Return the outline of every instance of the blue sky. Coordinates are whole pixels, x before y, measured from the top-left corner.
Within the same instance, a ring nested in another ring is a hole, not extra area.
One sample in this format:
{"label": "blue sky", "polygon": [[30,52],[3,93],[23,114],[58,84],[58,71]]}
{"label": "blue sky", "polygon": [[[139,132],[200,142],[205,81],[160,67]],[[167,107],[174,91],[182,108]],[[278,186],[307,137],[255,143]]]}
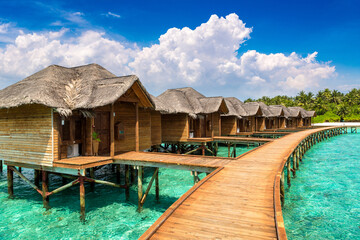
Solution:
{"label": "blue sky", "polygon": [[[191,86],[208,95],[235,96],[241,98],[265,95],[287,94],[294,95],[300,90],[313,91],[327,87],[345,91],[353,87],[360,87],[360,26],[360,1],[222,1],[0,1],[0,62],[8,62],[0,67],[0,88],[7,86],[53,63],[68,66],[97,62],[119,75],[132,73],[139,75],[147,88],[156,95],[168,88]],[[98,42],[99,46],[110,45],[99,53],[81,55],[85,51],[95,50],[82,46],[90,42]],[[29,65],[26,70],[19,63],[17,69],[11,62],[16,62],[19,56],[14,47],[27,55],[28,63],[23,59],[22,64]],[[206,39],[200,39],[202,34],[216,34],[219,26],[228,31]],[[62,51],[53,52],[49,51],[50,46],[80,53],[75,55],[64,51],[64,56],[60,56]],[[247,34],[241,37],[231,35],[232,27]],[[215,14],[219,19],[224,18],[228,22],[216,21],[209,22],[210,17]],[[219,45],[223,46],[224,55],[211,50]],[[182,41],[193,38],[191,47],[182,45]],[[239,22],[235,19],[230,20],[226,16],[236,13]],[[304,59],[315,52],[318,52],[311,60]],[[209,44],[208,48],[201,50],[198,57],[196,51]],[[205,23],[210,23],[197,31],[193,31]],[[180,32],[167,32],[172,28],[177,28]],[[165,41],[159,44],[159,39],[163,34]],[[193,32],[181,31],[186,26]],[[28,55],[32,49],[37,50],[36,54]],[[172,53],[170,57],[163,57],[166,52]],[[55,37],[48,34],[56,32],[60,33]],[[226,48],[226,44],[240,46]],[[296,53],[297,57],[290,57],[292,53]],[[26,49],[18,42],[25,43]],[[186,56],[181,59],[174,59],[180,56]],[[150,54],[143,50],[149,48]],[[247,24],[243,28],[240,23]],[[57,40],[61,46],[56,45]]]}

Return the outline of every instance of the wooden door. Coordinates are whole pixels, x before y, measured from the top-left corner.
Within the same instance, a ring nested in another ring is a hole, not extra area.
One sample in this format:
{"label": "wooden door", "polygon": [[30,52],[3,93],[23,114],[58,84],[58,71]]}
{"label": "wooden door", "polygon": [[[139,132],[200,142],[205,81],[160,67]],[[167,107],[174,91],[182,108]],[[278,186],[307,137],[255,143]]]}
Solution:
{"label": "wooden door", "polygon": [[98,112],[96,113],[95,122],[95,132],[97,132],[101,141],[99,145],[99,155],[106,155],[110,154],[110,112]]}

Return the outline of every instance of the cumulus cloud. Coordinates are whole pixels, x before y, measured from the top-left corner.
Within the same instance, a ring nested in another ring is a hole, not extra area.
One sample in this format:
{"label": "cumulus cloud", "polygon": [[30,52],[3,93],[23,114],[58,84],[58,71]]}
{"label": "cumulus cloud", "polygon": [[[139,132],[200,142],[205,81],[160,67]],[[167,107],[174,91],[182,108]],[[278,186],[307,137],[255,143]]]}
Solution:
{"label": "cumulus cloud", "polygon": [[172,28],[159,38],[159,44],[156,44],[139,52],[130,66],[134,68],[135,72],[142,76],[146,81],[165,84],[169,83],[200,84],[205,84],[210,81],[215,81],[219,83],[224,83],[223,71],[229,65],[237,60],[236,53],[240,46],[245,40],[250,38],[251,28],[247,28],[244,23],[240,20],[236,14],[231,14],[224,18],[213,15],[210,17],[209,21],[192,30],[186,27],[182,29]]}
{"label": "cumulus cloud", "polygon": [[10,84],[37,71],[52,64],[57,64],[69,67],[91,63],[97,63],[107,68],[117,74],[129,74],[131,71],[128,66],[129,61],[134,58],[136,52],[139,51],[136,45],[129,46],[120,42],[105,38],[103,33],[92,31],[87,31],[76,38],[71,38],[67,40],[61,39],[68,29],[63,29],[57,32],[37,33],[22,34],[16,37],[14,43],[7,45],[4,49],[0,49],[0,80],[2,80],[2,86]]}
{"label": "cumulus cloud", "polygon": [[[230,14],[224,18],[212,15],[208,21],[193,29],[187,28],[172,28],[159,37],[159,43],[141,49],[135,44],[130,45],[125,43],[109,39],[105,34],[95,31],[85,31],[80,36],[68,38],[64,37],[68,30],[64,28],[57,32],[33,33],[20,33],[13,42],[0,50],[0,79],[6,79],[10,76],[24,77],[50,64],[58,64],[66,66],[73,66],[95,62],[105,67],[119,75],[133,73],[138,75],[152,93],[157,94],[168,88],[187,86],[192,86],[200,90],[215,89],[219,95],[248,96],[256,97],[262,95],[293,94],[301,90],[310,90],[319,86],[324,79],[332,79],[335,75],[335,67],[330,64],[316,61],[317,51],[304,57],[294,52],[288,55],[282,53],[264,54],[252,49],[239,55],[239,50],[244,42],[249,40],[252,29],[246,26],[236,14]],[[82,13],[77,13],[73,16],[81,17]]]}

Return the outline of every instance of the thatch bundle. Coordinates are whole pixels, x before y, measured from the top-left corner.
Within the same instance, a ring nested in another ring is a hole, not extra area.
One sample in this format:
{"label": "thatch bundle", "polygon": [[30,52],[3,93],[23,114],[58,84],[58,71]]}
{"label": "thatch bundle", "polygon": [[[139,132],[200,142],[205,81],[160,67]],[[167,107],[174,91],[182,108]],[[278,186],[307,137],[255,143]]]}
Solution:
{"label": "thatch bundle", "polygon": [[164,114],[169,114],[184,113],[189,114],[192,118],[196,118],[198,114],[209,114],[221,111],[225,113],[229,111],[227,107],[223,97],[206,97],[192,88],[186,87],[187,88],[170,89],[166,91],[160,95],[155,99],[156,110],[160,111]]}
{"label": "thatch bundle", "polygon": [[142,85],[138,77],[134,75],[119,77],[116,76],[104,68],[96,64],[90,64],[88,65],[70,68],[54,65],[52,65],[0,91],[0,108],[9,108],[27,104],[40,104],[54,108],[61,114],[67,116],[71,115],[73,110],[81,110],[86,114],[91,114],[91,109],[102,106],[114,103],[118,99],[119,99],[136,81],[150,100],[150,96]]}

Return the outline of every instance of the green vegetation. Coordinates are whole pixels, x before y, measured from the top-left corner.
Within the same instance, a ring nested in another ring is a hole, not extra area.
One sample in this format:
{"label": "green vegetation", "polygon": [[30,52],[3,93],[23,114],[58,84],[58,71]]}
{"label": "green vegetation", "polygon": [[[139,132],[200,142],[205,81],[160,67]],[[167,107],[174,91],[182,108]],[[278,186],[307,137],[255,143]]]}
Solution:
{"label": "green vegetation", "polygon": [[306,92],[302,91],[295,97],[281,96],[276,96],[272,98],[264,96],[264,97],[257,99],[248,99],[244,102],[261,101],[268,105],[283,105],[287,107],[294,106],[298,106],[302,107],[307,110],[315,110],[317,115],[313,120],[314,123],[326,122],[349,121],[360,121],[360,89],[355,89],[355,88],[347,93],[343,93],[336,90],[331,90],[327,89],[319,91],[315,96],[312,92],[304,93]]}

